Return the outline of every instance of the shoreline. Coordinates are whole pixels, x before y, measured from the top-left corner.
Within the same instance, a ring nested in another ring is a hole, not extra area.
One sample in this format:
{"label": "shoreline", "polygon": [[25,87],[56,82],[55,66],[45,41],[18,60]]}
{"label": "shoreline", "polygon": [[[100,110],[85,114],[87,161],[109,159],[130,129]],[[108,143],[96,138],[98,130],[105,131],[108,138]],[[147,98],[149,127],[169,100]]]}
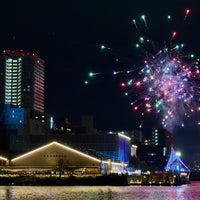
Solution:
{"label": "shoreline", "polygon": [[164,186],[177,186],[186,184],[190,184],[190,182],[185,183],[179,182],[172,183],[166,182],[150,182],[152,183],[144,182],[132,182],[132,183],[129,181],[130,177],[128,176],[120,176],[115,174],[111,174],[109,175],[103,175],[76,176],[73,175],[69,176],[40,176],[30,175],[8,176],[4,176],[0,177],[0,186],[132,186]]}
{"label": "shoreline", "polygon": [[99,176],[60,176],[62,177],[56,176],[36,176],[22,175],[20,176],[14,177],[10,176],[6,177],[0,177],[0,186],[21,186],[25,185],[34,186],[75,186],[79,185],[88,186],[107,186],[105,185],[114,186],[126,186],[128,185],[127,178],[124,176],[113,175]]}

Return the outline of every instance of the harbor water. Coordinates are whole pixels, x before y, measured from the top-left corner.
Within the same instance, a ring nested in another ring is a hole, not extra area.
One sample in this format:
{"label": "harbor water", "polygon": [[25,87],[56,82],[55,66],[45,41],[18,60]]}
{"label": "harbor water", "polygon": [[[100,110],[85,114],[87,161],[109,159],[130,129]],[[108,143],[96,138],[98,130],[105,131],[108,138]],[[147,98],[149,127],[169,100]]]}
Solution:
{"label": "harbor water", "polygon": [[48,186],[0,186],[0,200],[130,200],[190,200],[200,200],[200,182],[192,182],[191,184],[178,186],[125,186],[121,187],[105,186]]}

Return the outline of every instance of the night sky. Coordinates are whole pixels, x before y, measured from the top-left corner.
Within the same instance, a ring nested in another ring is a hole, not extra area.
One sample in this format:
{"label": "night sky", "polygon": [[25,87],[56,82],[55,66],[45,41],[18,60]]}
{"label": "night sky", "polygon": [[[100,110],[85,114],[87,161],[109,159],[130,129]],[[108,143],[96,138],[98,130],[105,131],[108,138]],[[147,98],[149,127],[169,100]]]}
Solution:
{"label": "night sky", "polygon": [[[47,0],[9,1],[2,1],[0,7],[0,49],[23,49],[27,51],[34,52],[45,61],[46,73],[46,113],[54,115],[57,121],[66,117],[74,124],[80,123],[80,117],[83,115],[93,115],[96,128],[102,130],[128,130],[137,129],[141,123],[140,116],[135,114],[130,106],[130,100],[124,96],[120,83],[123,75],[113,79],[112,71],[125,69],[136,65],[144,59],[139,55],[135,49],[135,43],[138,36],[132,21],[135,17],[145,14],[148,20],[149,32],[155,42],[159,45],[163,44],[168,39],[169,33],[175,29],[178,34],[178,40],[183,41],[187,46],[187,50],[194,52],[196,56],[200,57],[200,0],[165,0],[161,1],[155,0],[151,1],[147,0],[131,0],[127,1],[109,0],[94,1],[90,0],[69,0],[45,1]],[[180,149],[184,154],[188,151],[194,153],[200,150],[198,146],[200,142],[200,127],[195,126],[192,119],[187,121],[185,127],[175,129],[173,133],[175,138],[176,148]],[[155,116],[149,116],[143,119],[145,135],[150,135],[152,128],[157,128],[160,120]],[[97,76],[86,86],[83,82],[87,79],[90,71],[102,73]],[[171,25],[166,26],[166,17],[169,13],[173,18]],[[191,13],[187,20],[184,20],[184,13],[187,8],[191,8]],[[99,48],[102,44],[112,49],[103,51]]]}

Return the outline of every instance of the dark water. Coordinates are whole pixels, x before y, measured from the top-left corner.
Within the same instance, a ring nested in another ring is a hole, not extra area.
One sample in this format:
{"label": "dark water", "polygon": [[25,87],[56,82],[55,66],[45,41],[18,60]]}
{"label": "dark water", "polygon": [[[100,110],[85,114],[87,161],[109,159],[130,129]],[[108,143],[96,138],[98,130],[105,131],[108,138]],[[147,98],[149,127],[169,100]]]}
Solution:
{"label": "dark water", "polygon": [[200,200],[200,182],[193,182],[189,185],[175,186],[129,186],[122,187],[102,186],[104,187],[96,186],[67,186],[57,187],[19,186],[0,186],[0,200],[112,200],[127,200],[131,199],[136,200]]}

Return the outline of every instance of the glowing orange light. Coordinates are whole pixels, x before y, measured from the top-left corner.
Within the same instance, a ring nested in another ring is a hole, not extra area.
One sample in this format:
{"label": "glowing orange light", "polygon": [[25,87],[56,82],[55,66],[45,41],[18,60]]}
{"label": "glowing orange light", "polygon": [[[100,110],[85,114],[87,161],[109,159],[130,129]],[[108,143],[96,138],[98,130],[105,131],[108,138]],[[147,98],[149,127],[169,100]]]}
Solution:
{"label": "glowing orange light", "polygon": [[2,160],[7,161],[8,159],[1,156],[0,155],[0,160]]}
{"label": "glowing orange light", "polygon": [[[49,146],[53,145],[57,145],[65,149],[73,152],[83,156],[87,158],[91,159],[100,163],[102,162],[104,163],[108,163],[108,161],[103,161],[94,157],[88,155],[76,150],[66,146],[54,141],[55,142],[52,142],[48,144],[34,150],[24,154],[11,160],[11,162],[13,162],[20,159],[24,158],[34,153],[39,152],[39,151],[49,147]],[[111,164],[116,165],[121,165],[120,161],[119,163],[115,162],[111,162]],[[0,157],[0,159],[2,158],[3,160],[7,160],[6,158]]]}
{"label": "glowing orange light", "polygon": [[57,142],[54,142],[50,143],[34,150],[22,155],[11,160],[12,162],[17,160],[28,156],[34,153],[39,152],[39,151],[48,147],[52,145],[56,145],[55,144],[63,148],[71,151],[78,154],[88,158],[94,160],[98,162],[102,162],[100,160],[88,155],[78,151],[69,147],[63,145]]}

